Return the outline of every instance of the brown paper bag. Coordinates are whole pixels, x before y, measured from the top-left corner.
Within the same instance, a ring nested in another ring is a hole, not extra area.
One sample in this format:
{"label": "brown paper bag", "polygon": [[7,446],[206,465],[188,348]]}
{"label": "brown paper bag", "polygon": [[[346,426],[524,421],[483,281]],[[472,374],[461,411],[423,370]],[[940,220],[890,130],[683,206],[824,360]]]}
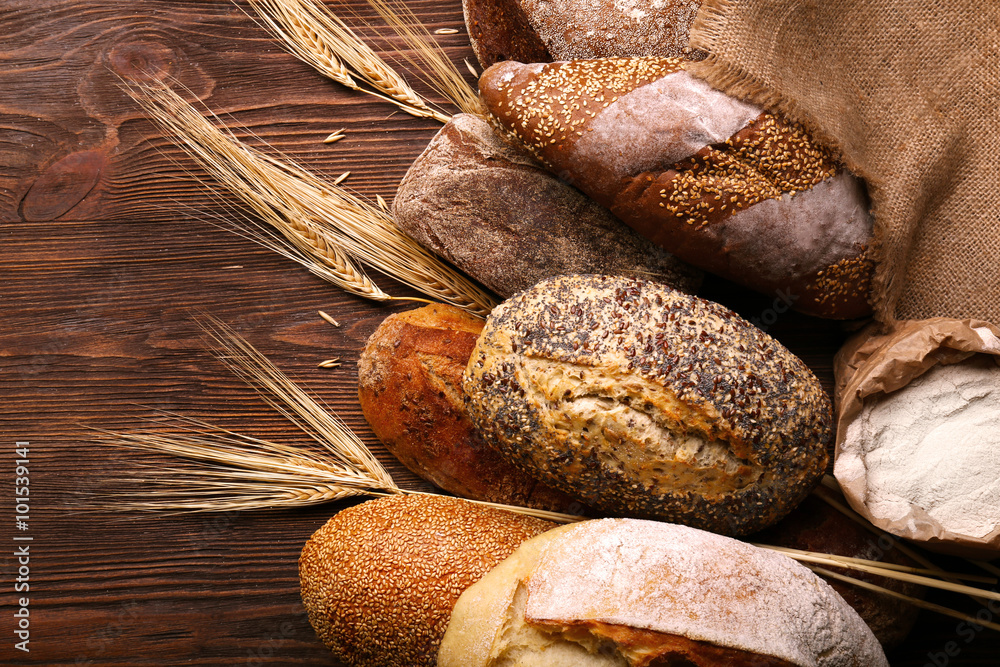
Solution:
{"label": "brown paper bag", "polygon": [[[902,388],[936,366],[963,362],[978,354],[988,355],[1000,366],[1000,328],[983,321],[937,318],[928,320],[900,322],[887,334],[880,333],[880,328],[873,324],[851,338],[838,353],[834,361],[837,428],[834,473],[846,497],[853,508],[883,530],[902,537],[922,542],[930,549],[981,558],[1000,555],[1000,528],[981,538],[950,532],[922,508],[912,503],[907,515],[890,519],[874,515],[868,506],[869,494],[867,471],[859,448],[851,448],[846,441],[848,429],[861,412],[865,404]],[[996,513],[1000,524],[1000,505]]]}

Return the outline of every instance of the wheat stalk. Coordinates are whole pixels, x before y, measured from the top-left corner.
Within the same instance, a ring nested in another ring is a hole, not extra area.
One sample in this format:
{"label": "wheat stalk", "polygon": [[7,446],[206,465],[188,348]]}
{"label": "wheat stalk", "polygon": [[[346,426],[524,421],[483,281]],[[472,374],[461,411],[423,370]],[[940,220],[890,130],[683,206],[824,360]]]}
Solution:
{"label": "wheat stalk", "polygon": [[404,3],[381,0],[367,0],[383,20],[410,48],[419,58],[415,59],[403,51],[399,53],[425,80],[428,85],[465,113],[480,115],[485,115],[485,110],[476,90],[467,83],[454,64],[446,55],[423,24]]}
{"label": "wheat stalk", "polygon": [[[249,0],[251,4],[271,32],[286,45],[289,51],[328,77],[353,89],[369,93],[393,103],[414,116],[432,118],[445,124],[450,117],[430,107],[404,80],[351,30],[342,20],[327,9],[325,5],[307,0]],[[351,76],[348,66],[353,73],[384,94],[379,94],[360,87]]]}
{"label": "wheat stalk", "polygon": [[282,161],[241,143],[230,131],[218,128],[173,90],[161,84],[140,83],[126,88],[163,129],[219,183],[243,201],[249,209],[280,234],[285,242],[281,244],[248,231],[248,235],[306,266],[309,270],[351,292],[378,301],[398,299],[383,292],[354,264],[353,259],[371,266],[432,297],[485,316],[497,302],[482,289],[399,230],[387,212],[289,162]]}

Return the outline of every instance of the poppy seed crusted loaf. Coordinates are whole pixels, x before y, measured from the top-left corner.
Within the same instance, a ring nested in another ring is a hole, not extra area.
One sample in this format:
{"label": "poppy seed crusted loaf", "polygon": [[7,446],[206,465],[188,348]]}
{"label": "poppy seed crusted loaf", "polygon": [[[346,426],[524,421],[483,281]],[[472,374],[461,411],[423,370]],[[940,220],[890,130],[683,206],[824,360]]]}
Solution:
{"label": "poppy seed crusted loaf", "polygon": [[782,345],[724,307],[656,283],[612,276],[578,275],[548,279],[502,303],[489,317],[465,372],[463,384],[472,421],[505,457],[550,485],[602,510],[632,516],[663,519],[730,535],[744,535],[773,524],[803,499],[824,473],[833,429],[830,401],[812,372]]}

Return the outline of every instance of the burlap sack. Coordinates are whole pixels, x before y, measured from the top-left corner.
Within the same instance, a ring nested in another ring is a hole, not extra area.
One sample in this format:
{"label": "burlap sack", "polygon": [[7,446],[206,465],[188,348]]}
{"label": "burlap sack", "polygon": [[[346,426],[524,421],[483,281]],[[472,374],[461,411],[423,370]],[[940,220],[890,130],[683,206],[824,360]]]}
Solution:
{"label": "burlap sack", "polygon": [[1000,328],[982,321],[935,318],[931,320],[899,322],[885,335],[873,324],[851,338],[838,353],[834,361],[837,428],[834,473],[850,505],[875,525],[895,535],[922,542],[931,549],[975,557],[992,557],[1000,553],[1000,528],[981,538],[950,531],[921,507],[913,503],[905,515],[892,520],[872,513],[870,506],[869,470],[858,445],[847,445],[847,431],[867,402],[880,400],[885,395],[903,388],[935,366],[960,363],[977,354],[991,355],[1000,366]]}
{"label": "burlap sack", "polygon": [[874,208],[877,265],[872,296],[877,318],[883,321],[936,317],[979,318],[1000,324],[1000,35],[1000,3],[993,0],[705,0],[691,33],[691,46],[710,52],[709,58],[689,69],[729,93],[784,112],[839,150],[846,166],[869,182]]}

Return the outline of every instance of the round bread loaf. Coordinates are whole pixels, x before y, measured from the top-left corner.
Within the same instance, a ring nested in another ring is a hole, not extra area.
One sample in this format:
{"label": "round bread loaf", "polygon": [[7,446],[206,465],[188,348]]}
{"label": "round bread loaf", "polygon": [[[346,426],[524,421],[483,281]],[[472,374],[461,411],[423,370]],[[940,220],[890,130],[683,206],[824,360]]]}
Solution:
{"label": "round bread loaf", "polygon": [[470,358],[463,384],[472,421],[503,455],[540,479],[596,508],[620,515],[659,518],[732,535],[748,534],[774,523],[801,501],[825,472],[832,433],[831,403],[813,373],[782,345],[724,307],[656,283],[611,276],[580,275],[548,279],[494,308]]}
{"label": "round bread loaf", "polygon": [[[897,541],[886,535],[879,537],[819,498],[810,495],[781,522],[752,537],[753,542],[820,553],[837,555],[915,567],[921,566],[906,556],[897,546]],[[873,591],[820,575],[862,618],[885,649],[902,645],[918,619],[919,608],[889,595]],[[926,588],[916,584],[857,571],[831,567],[835,571],[911,597],[922,598]]]}
{"label": "round bread loaf", "polygon": [[702,0],[618,0],[614,2],[594,2],[590,0],[463,0],[463,10],[473,49],[480,63],[486,67],[505,60],[532,62],[610,57],[652,56],[673,57],[688,52],[689,32]]}
{"label": "round bread loaf", "polygon": [[505,299],[548,276],[572,273],[608,273],[650,276],[684,291],[696,290],[702,272],[683,263],[618,220],[609,211],[544,169],[526,150],[511,145],[499,138],[484,119],[461,113],[450,120],[415,161],[400,184],[393,205],[393,214],[398,227]]}
{"label": "round bread loaf", "polygon": [[865,186],[797,125],[717,91],[687,73],[680,58],[635,58],[592,60],[529,65],[509,62],[490,67],[480,79],[480,92],[488,110],[504,130],[528,147],[551,171],[575,185],[629,225],[682,260],[771,296],[778,296],[806,314],[841,319],[863,317],[871,313],[868,297],[873,264],[869,256],[873,227]]}
{"label": "round bread loaf", "polygon": [[473,426],[466,412],[462,387],[462,375],[484,324],[483,320],[453,306],[436,304],[388,316],[370,337],[359,358],[359,399],[364,416],[381,442],[411,471],[441,488],[466,498],[564,512],[583,508],[576,500],[539,482],[508,462],[485,443]]}
{"label": "round bread loaf", "polygon": [[311,537],[301,552],[299,567],[302,600],[314,630],[340,661],[351,667],[431,667],[458,595],[515,550],[525,540],[551,528],[554,524],[457,499],[423,495],[419,496],[394,496],[366,502],[339,512]]}
{"label": "round bread loaf", "polygon": [[783,555],[728,538],[677,525],[629,519],[605,519],[559,527],[528,541],[459,598],[440,649],[438,667],[644,667],[678,665],[690,667],[887,667],[888,662],[872,632],[835,591],[810,571]]}

